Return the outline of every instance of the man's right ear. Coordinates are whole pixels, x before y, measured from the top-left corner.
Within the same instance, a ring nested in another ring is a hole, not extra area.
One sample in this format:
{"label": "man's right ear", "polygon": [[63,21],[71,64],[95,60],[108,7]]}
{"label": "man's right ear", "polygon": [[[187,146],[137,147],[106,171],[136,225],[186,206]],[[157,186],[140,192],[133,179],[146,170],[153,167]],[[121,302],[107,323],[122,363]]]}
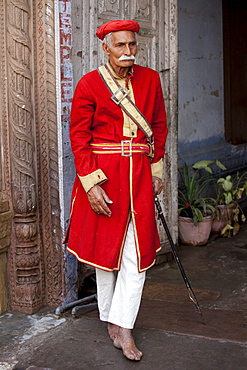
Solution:
{"label": "man's right ear", "polygon": [[102,43],[102,48],[105,54],[109,55],[109,47],[106,43]]}

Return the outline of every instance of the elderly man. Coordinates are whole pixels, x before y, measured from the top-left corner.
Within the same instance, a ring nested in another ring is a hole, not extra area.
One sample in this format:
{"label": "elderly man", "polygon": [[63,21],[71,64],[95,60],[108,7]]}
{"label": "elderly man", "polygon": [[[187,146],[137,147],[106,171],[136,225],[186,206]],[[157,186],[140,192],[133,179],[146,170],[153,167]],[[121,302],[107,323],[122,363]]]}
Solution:
{"label": "elderly man", "polygon": [[137,47],[136,35],[141,27],[137,22],[129,20],[119,20],[106,23],[98,28],[96,35],[103,41],[102,48],[109,58],[107,64],[85,75],[78,83],[73,100],[71,118],[71,142],[77,174],[72,194],[70,226],[67,236],[68,250],[76,256],[79,261],[94,266],[96,270],[98,306],[101,320],[108,322],[108,331],[115,347],[120,348],[128,359],[139,361],[143,355],[136,347],[132,335],[132,331],[138,313],[145,277],[145,271],[153,265],[160,245],[155,218],[154,201],[154,193],[158,194],[163,190],[162,176],[164,149],[167,134],[166,117],[162,91],[158,73],[150,69],[134,64]]}

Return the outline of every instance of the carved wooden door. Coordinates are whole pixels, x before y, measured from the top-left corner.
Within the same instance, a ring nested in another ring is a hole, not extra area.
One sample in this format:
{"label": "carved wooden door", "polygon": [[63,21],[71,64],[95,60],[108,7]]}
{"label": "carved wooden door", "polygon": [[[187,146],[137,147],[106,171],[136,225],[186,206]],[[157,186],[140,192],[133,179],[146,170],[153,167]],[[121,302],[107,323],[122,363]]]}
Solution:
{"label": "carved wooden door", "polygon": [[[167,152],[165,156],[165,190],[162,196],[163,205],[169,224],[173,226],[171,231],[176,241],[177,235],[177,197],[176,193],[177,185],[177,159],[176,144],[177,140],[176,109],[176,68],[177,64],[176,59],[176,0],[97,0],[85,1],[77,0],[72,3],[72,30],[73,44],[72,55],[74,79],[74,83],[77,83],[81,76],[105,63],[106,59],[99,41],[95,36],[95,32],[98,26],[108,21],[119,19],[131,19],[135,20],[140,24],[141,28],[138,38],[138,48],[137,63],[141,65],[149,67],[159,72],[162,82],[166,105],[169,129],[169,135],[167,145]],[[162,244],[167,245],[166,240],[165,233],[159,224],[159,232]]]}
{"label": "carved wooden door", "polygon": [[8,249],[8,288],[9,305],[12,310],[17,310],[32,314],[45,304],[54,306],[60,305],[64,296],[62,233],[60,221],[59,175],[58,160],[57,131],[58,127],[56,113],[57,108],[56,89],[55,26],[57,0],[0,0],[0,7],[0,126],[1,162],[0,189],[9,200],[12,216],[11,243]]}

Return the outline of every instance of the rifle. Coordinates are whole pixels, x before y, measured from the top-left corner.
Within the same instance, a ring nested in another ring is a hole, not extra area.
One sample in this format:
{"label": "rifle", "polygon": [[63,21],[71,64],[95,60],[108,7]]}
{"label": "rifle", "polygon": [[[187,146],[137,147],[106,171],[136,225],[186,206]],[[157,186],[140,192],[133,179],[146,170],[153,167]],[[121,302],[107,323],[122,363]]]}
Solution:
{"label": "rifle", "polygon": [[155,199],[154,197],[156,207],[160,218],[167,235],[173,254],[178,266],[184,281],[187,288],[189,297],[190,299],[195,305],[201,317],[203,324],[206,324],[198,301],[195,295],[188,279],[185,272],[176,248],[172,238],[168,227],[157,195],[155,195]]}

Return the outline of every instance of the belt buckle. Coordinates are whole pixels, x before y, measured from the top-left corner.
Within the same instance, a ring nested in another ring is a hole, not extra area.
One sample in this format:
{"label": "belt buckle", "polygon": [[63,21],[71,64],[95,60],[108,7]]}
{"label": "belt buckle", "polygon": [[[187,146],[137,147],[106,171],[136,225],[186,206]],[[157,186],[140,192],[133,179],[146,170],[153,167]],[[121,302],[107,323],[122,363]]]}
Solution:
{"label": "belt buckle", "polygon": [[[133,156],[132,155],[132,141],[130,140],[124,140],[122,141],[121,142],[121,152],[122,156],[129,157]],[[124,145],[128,145],[130,147],[126,148],[129,150],[129,154],[125,153],[125,149]]]}
{"label": "belt buckle", "polygon": [[[122,102],[122,101],[129,93],[129,91],[127,91],[122,87],[120,86],[116,92],[111,96],[111,100],[118,105]],[[117,95],[120,91],[121,92],[123,96],[119,99],[118,100]]]}

